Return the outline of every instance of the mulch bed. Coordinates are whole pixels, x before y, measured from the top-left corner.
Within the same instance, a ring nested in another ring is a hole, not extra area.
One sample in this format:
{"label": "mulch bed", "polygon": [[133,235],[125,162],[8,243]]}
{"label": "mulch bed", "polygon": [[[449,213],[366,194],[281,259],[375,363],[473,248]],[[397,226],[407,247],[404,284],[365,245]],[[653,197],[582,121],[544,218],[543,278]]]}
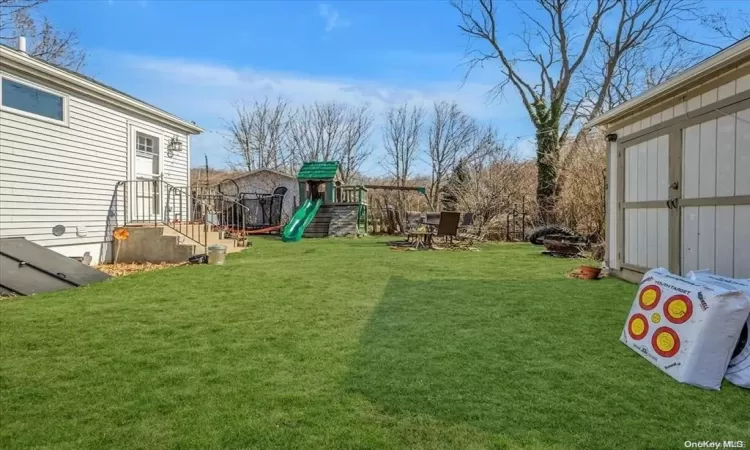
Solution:
{"label": "mulch bed", "polygon": [[131,275],[135,273],[159,270],[183,265],[187,263],[118,263],[116,264],[105,264],[96,266],[97,269],[110,275],[116,277]]}

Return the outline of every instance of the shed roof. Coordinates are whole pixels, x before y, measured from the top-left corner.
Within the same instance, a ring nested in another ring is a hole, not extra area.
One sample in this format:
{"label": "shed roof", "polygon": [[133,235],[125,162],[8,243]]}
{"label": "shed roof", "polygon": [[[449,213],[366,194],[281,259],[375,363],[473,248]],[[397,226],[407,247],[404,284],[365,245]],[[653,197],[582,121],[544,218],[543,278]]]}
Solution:
{"label": "shed roof", "polygon": [[256,175],[263,173],[267,173],[287,178],[293,180],[296,178],[292,175],[274,169],[266,168],[261,168],[248,172],[244,172],[237,175],[231,178],[235,180]]}
{"label": "shed roof", "polygon": [[340,165],[338,161],[311,161],[303,163],[303,164],[297,175],[297,180],[331,180],[337,177]]}
{"label": "shed roof", "polygon": [[640,95],[608,111],[589,122],[586,127],[611,124],[620,120],[632,114],[650,107],[663,100],[692,87],[722,71],[747,61],[750,56],[750,36],[748,36],[668,80],[652,88]]}

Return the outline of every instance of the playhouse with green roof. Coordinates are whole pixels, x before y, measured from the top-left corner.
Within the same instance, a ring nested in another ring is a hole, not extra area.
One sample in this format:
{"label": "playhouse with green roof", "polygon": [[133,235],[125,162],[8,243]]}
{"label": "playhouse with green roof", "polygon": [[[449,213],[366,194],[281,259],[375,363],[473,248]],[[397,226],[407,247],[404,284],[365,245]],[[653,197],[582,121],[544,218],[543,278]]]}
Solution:
{"label": "playhouse with green roof", "polygon": [[290,242],[296,241],[304,237],[314,237],[356,235],[364,234],[367,229],[367,212],[366,187],[357,185],[344,185],[339,161],[308,161],[303,164],[298,173],[300,206],[282,232],[282,240]]}

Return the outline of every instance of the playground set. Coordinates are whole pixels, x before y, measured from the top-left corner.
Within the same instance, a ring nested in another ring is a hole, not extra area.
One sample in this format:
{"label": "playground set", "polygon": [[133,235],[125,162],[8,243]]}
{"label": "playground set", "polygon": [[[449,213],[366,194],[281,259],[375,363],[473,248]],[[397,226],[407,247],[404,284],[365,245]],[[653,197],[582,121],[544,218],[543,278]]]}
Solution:
{"label": "playground set", "polygon": [[[230,179],[222,181],[214,191],[200,193],[200,202],[195,205],[200,209],[202,205],[206,211],[196,211],[195,217],[205,216],[217,231],[225,232],[227,237],[242,238],[247,235],[274,233],[279,233],[284,242],[296,242],[304,237],[355,236],[366,234],[369,226],[368,194],[369,190],[414,191],[426,196],[425,187],[395,186],[370,184],[362,185],[344,185],[339,161],[310,161],[303,164],[296,176],[300,205],[285,224],[281,210],[288,188],[278,186],[271,194],[248,192],[242,192],[239,186]],[[388,211],[395,218],[396,211]]]}
{"label": "playground set", "polygon": [[367,229],[368,206],[367,199],[367,187],[360,185],[343,185],[340,164],[336,161],[312,161],[304,163],[297,175],[299,186],[300,206],[283,229],[281,236],[284,242],[297,242],[303,237],[316,237],[354,235],[364,234]]}

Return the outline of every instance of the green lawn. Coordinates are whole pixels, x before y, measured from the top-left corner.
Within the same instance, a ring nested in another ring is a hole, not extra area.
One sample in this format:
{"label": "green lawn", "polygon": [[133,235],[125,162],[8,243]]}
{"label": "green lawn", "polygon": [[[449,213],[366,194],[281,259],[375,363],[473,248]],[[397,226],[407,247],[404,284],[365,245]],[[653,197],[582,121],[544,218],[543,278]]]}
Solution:
{"label": "green lawn", "polygon": [[226,266],[191,266],[140,274],[66,292],[0,301],[0,448],[425,448],[562,448],[571,449],[682,448],[686,440],[743,440],[750,446],[750,394],[726,383],[720,393],[678,384],[620,343],[619,336],[636,287],[613,279],[596,282],[565,279],[564,274],[578,263],[539,256],[539,249],[526,245],[491,245],[478,252],[393,252],[379,239],[345,240],[307,240],[293,244],[256,238],[253,249],[229,257]]}

